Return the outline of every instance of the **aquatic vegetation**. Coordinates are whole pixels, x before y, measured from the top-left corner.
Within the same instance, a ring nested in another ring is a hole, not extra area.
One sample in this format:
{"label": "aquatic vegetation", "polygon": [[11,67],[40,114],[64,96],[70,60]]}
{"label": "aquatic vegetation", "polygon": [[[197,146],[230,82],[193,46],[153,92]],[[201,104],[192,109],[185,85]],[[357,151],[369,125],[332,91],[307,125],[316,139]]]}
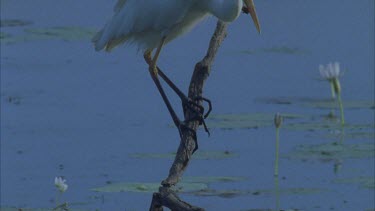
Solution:
{"label": "aquatic vegetation", "polygon": [[263,48],[244,50],[240,51],[241,54],[249,54],[251,55],[261,53],[274,53],[278,54],[297,55],[302,55],[309,54],[310,52],[304,49],[294,47],[282,46],[277,46],[268,48]]}
{"label": "aquatic vegetation", "polygon": [[335,179],[334,182],[338,184],[357,184],[360,188],[369,189],[375,189],[375,179],[372,175],[372,177],[363,177],[345,178]]}
{"label": "aquatic vegetation", "polygon": [[11,35],[7,33],[3,32],[0,32],[0,40],[6,39],[11,37]]}
{"label": "aquatic vegetation", "polygon": [[[174,188],[175,191],[183,193],[194,193],[203,191],[208,190],[210,183],[221,183],[236,182],[240,182],[246,180],[246,178],[242,177],[218,176],[200,176],[196,177],[184,177],[181,182],[177,184]],[[91,189],[92,191],[99,192],[129,192],[148,193],[157,192],[160,186],[159,182],[155,183],[145,182],[121,182],[119,183],[112,183],[105,186]]]}
{"label": "aquatic vegetation", "polygon": [[346,144],[342,144],[335,142],[331,143],[328,143],[312,145],[301,145],[297,146],[294,150],[283,156],[283,157],[293,159],[307,160],[310,159],[314,160],[315,159],[323,161],[334,161],[340,159],[355,159],[370,158],[374,158],[375,154],[375,147],[374,143],[368,143]]}
{"label": "aquatic vegetation", "polygon": [[[124,182],[120,183],[115,183],[109,184],[105,186],[91,189],[92,191],[99,192],[115,193],[118,192],[131,192],[146,193],[150,193],[157,192],[160,186],[160,182],[154,183]],[[208,188],[207,184],[203,183],[187,182],[181,182],[173,188],[175,189],[173,190],[184,193],[189,192],[200,190]]]}
{"label": "aquatic vegetation", "polygon": [[0,22],[0,27],[15,27],[24,26],[32,24],[32,23],[33,22],[29,21],[14,19],[2,19]]}
{"label": "aquatic vegetation", "polygon": [[95,31],[89,28],[73,26],[63,26],[61,27],[56,27],[34,28],[26,28],[22,30],[22,33],[14,34],[6,33],[2,32],[0,37],[1,43],[8,44],[15,44],[25,42],[45,40],[51,40],[51,39],[67,41],[72,41],[89,40],[92,36]]}
{"label": "aquatic vegetation", "polygon": [[235,182],[239,182],[247,180],[247,178],[243,177],[222,176],[221,176],[196,176],[192,177],[185,177],[181,180],[184,182],[197,183],[218,183]]}
{"label": "aquatic vegetation", "polygon": [[72,26],[65,26],[63,27],[58,27],[38,28],[31,28],[25,29],[25,32],[30,34],[33,35],[38,36],[41,38],[46,38],[44,39],[52,38],[61,39],[66,41],[83,40],[88,39],[94,34],[94,30],[88,28]]}
{"label": "aquatic vegetation", "polygon": [[[263,127],[272,127],[272,122],[274,118],[274,114],[268,113],[238,113],[236,114],[217,114],[212,116],[208,118],[208,125],[212,128],[216,128],[229,130],[234,129],[257,129]],[[304,118],[304,115],[294,114],[288,113],[284,113],[280,115],[282,115],[284,119],[299,119]]]}
{"label": "aquatic vegetation", "polygon": [[[254,190],[240,190],[238,189],[226,190],[206,189],[202,189],[202,190],[190,193],[196,196],[217,196],[223,198],[231,198],[246,195],[252,195],[256,196],[261,195],[272,195],[276,194],[274,189]],[[285,188],[279,190],[279,194],[284,195],[300,195],[311,194],[315,194],[323,192],[328,190],[326,190],[317,188]]]}
{"label": "aquatic vegetation", "polygon": [[[256,98],[255,102],[259,103],[279,105],[296,105],[305,107],[309,107],[323,109],[329,109],[336,108],[337,106],[337,102],[332,100],[333,99],[310,98],[306,97],[267,97],[265,98]],[[372,100],[347,100],[343,101],[343,105],[344,104],[346,109],[375,109],[375,102]]]}
{"label": "aquatic vegetation", "polygon": [[[223,159],[232,158],[238,156],[234,153],[229,151],[197,151],[193,156],[192,158],[195,159],[201,159],[205,160],[212,159]],[[158,158],[166,158],[173,159],[176,155],[175,151],[170,153],[135,153],[130,155],[130,157],[135,158],[149,159]]]}
{"label": "aquatic vegetation", "polygon": [[[10,207],[1,207],[0,211],[51,211],[52,208],[26,208]],[[87,209],[79,209],[71,208],[67,209],[61,208],[54,208],[56,209],[52,209],[54,211],[65,211],[67,210],[72,211],[90,211]]]}
{"label": "aquatic vegetation", "polygon": [[[335,121],[319,114],[317,115],[306,115],[286,113],[279,114],[284,118],[288,120],[288,122],[283,123],[283,128],[290,131],[295,131],[308,132],[305,136],[327,139],[335,139],[339,137],[347,139],[373,139],[375,136],[374,130],[375,126],[374,123],[353,123],[342,126]],[[208,123],[211,128],[217,128],[226,130],[253,129],[271,127],[274,120],[274,115],[270,113],[241,113],[237,114],[216,114],[209,118]],[[370,101],[353,101],[347,104],[355,109],[369,109],[372,104]],[[325,103],[325,101],[318,101],[304,102],[302,103],[308,103],[311,107],[319,106],[319,108],[330,108],[335,105],[332,103]],[[227,157],[231,155],[231,153],[227,153]],[[342,130],[345,129],[345,134]]]}

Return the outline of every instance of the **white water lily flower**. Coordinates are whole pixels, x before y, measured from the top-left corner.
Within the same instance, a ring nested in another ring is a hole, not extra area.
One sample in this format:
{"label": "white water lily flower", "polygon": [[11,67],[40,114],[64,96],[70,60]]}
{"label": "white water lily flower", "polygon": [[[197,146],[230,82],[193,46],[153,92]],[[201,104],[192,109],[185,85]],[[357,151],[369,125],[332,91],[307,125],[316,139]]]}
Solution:
{"label": "white water lily flower", "polygon": [[55,177],[55,185],[58,190],[63,193],[64,192],[67,190],[68,186],[66,183],[66,180],[61,177]]}
{"label": "white water lily flower", "polygon": [[319,65],[319,69],[321,77],[327,80],[332,81],[332,80],[337,79],[341,76],[340,71],[340,66],[339,62],[333,62],[335,63],[330,63],[325,66],[323,65]]}

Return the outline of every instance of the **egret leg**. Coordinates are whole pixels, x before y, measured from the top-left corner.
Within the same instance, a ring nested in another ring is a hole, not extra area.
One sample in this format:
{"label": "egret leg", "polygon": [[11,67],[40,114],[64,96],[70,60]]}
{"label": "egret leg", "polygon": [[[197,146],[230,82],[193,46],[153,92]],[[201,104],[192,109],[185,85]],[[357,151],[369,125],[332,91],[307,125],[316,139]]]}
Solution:
{"label": "egret leg", "polygon": [[158,90],[161,95],[163,100],[166,105],[169,112],[172,118],[175,125],[180,129],[181,122],[174,110],[167,96],[166,95],[164,90],[162,86],[158,77],[158,75],[157,68],[154,66],[153,59],[151,59],[151,51],[146,51],[144,55],[144,57],[146,61],[150,66],[149,67],[149,71],[152,78]]}
{"label": "egret leg", "polygon": [[[209,135],[209,132],[204,120],[208,115],[212,109],[211,102],[207,99],[202,97],[198,97],[192,100],[191,100],[171,81],[161,70],[156,64],[160,54],[162,48],[165,42],[165,38],[164,37],[156,50],[154,57],[152,59],[152,50],[147,50],[144,55],[145,60],[149,65],[149,70],[154,82],[156,85],[166,105],[168,110],[170,113],[175,125],[179,128],[180,136],[181,134],[181,127],[186,125],[182,122],[181,122],[170,103],[169,99],[167,97],[158,77],[160,75],[163,80],[169,85],[180,98],[182,102],[184,110],[189,109],[196,113],[195,117],[185,121],[191,121],[198,120],[204,126],[205,130]],[[204,111],[204,107],[194,101],[201,100],[209,103],[209,109],[207,113],[203,116]]]}

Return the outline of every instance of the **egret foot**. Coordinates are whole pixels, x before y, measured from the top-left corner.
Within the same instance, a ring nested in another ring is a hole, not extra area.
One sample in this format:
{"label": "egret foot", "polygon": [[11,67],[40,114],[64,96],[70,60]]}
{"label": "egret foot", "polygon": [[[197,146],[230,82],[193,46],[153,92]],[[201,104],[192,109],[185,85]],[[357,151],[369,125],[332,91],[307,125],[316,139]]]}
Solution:
{"label": "egret foot", "polygon": [[[209,115],[212,110],[212,104],[210,100],[206,98],[199,96],[193,98],[195,99],[190,99],[169,79],[159,67],[157,67],[158,71],[158,73],[162,79],[166,82],[179,97],[181,100],[184,113],[188,110],[192,111],[195,115],[192,118],[185,120],[186,123],[190,121],[199,121],[199,124],[204,126],[205,131],[210,135],[210,133],[205,122],[205,120]],[[209,107],[209,108],[206,114],[204,114],[204,107],[198,103],[200,101],[207,102]]]}
{"label": "egret foot", "polygon": [[[199,125],[203,125],[205,130],[208,134],[210,137],[210,133],[208,128],[205,122],[205,120],[209,115],[212,110],[212,105],[210,100],[206,98],[199,96],[197,97],[195,97],[194,100],[192,100],[188,99],[188,102],[183,102],[183,106],[184,112],[185,113],[187,109],[193,112],[194,114],[195,115],[191,118],[184,121],[186,122],[195,121],[199,121]],[[204,108],[203,106],[198,104],[197,101],[198,101],[201,100],[205,102],[207,102],[209,107],[207,112],[205,114],[204,112]]]}

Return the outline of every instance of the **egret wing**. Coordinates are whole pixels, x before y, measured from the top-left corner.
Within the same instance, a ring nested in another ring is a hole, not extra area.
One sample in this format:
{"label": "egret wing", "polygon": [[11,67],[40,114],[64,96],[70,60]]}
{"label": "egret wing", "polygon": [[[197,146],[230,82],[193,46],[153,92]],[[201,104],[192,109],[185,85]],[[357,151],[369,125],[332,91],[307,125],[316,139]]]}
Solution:
{"label": "egret wing", "polygon": [[106,25],[93,39],[96,50],[100,50],[104,48],[110,50],[121,43],[129,41],[139,45],[142,48],[153,48],[160,42],[161,38],[167,34],[174,27],[183,20],[189,10],[196,1],[197,0],[119,0],[114,8],[116,12],[110,21]]}

